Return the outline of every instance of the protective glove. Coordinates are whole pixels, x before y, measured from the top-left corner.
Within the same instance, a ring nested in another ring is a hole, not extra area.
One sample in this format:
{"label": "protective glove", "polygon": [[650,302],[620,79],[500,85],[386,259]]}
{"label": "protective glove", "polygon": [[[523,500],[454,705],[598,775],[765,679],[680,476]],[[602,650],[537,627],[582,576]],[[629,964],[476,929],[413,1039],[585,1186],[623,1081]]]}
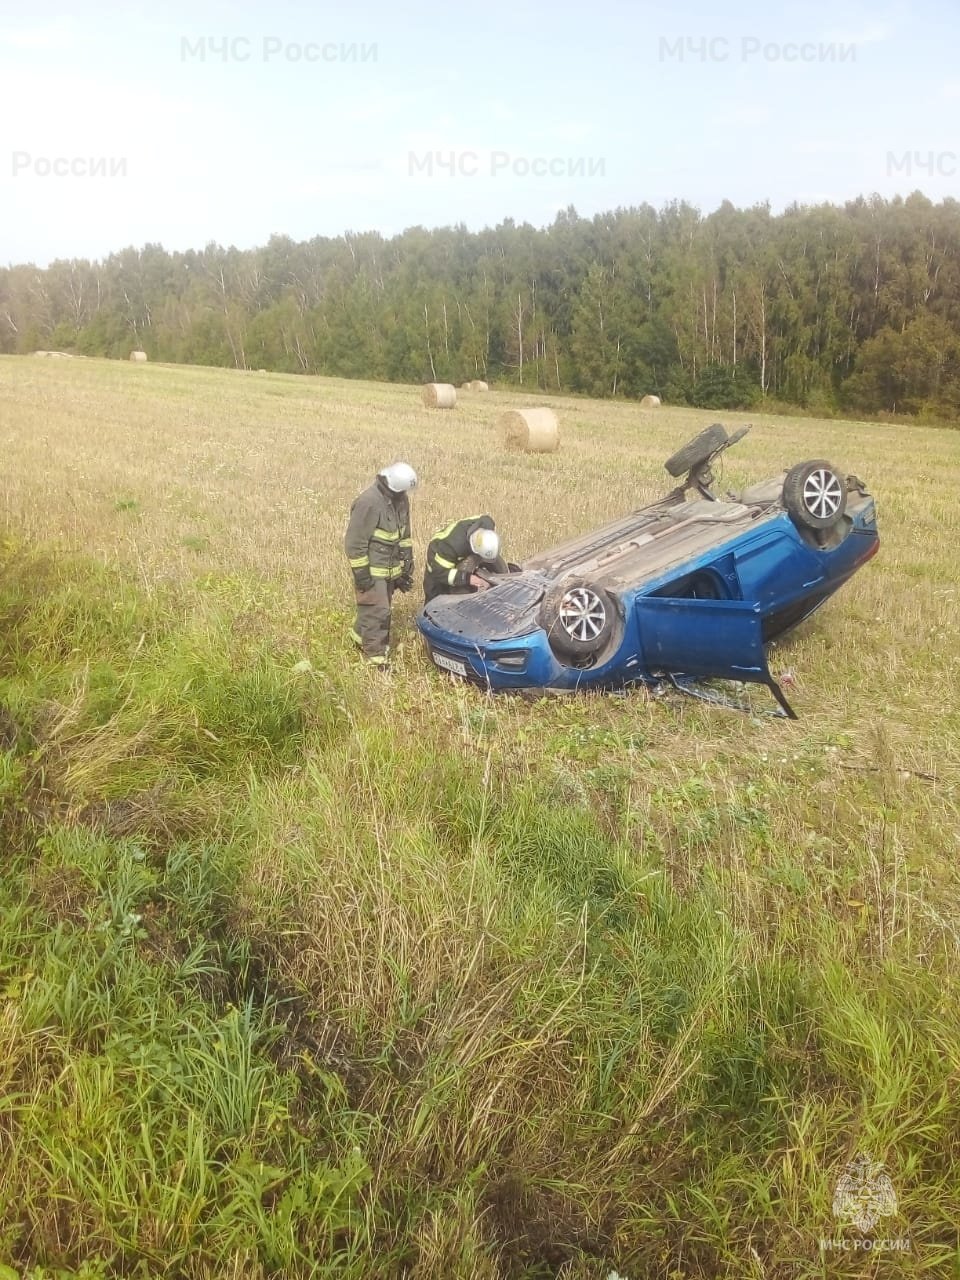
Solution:
{"label": "protective glove", "polygon": [[397,579],[394,585],[394,589],[399,592],[405,593],[412,589],[413,583],[412,574],[406,573]]}
{"label": "protective glove", "polygon": [[374,579],[370,573],[368,568],[358,568],[353,570],[353,575],[355,587],[357,591],[362,593],[372,590],[374,586]]}

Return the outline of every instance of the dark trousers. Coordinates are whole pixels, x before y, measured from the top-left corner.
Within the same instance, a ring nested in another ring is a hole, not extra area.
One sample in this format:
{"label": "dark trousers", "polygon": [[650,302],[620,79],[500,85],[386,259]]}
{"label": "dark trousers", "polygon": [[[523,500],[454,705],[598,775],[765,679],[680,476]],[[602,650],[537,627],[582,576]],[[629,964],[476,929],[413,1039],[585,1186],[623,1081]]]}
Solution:
{"label": "dark trousers", "polygon": [[361,646],[364,656],[374,662],[383,662],[388,657],[393,583],[385,579],[375,579],[371,590],[355,592],[357,609],[353,637]]}

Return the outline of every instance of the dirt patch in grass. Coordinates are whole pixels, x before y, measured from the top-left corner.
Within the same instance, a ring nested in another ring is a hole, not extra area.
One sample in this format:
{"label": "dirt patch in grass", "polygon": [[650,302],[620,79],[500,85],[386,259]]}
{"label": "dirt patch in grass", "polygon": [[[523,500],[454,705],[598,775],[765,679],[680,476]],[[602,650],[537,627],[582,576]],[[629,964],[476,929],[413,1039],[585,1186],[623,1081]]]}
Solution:
{"label": "dirt patch in grass", "polygon": [[526,1275],[530,1267],[545,1266],[558,1269],[578,1255],[609,1257],[612,1251],[612,1238],[607,1223],[602,1229],[585,1222],[582,1212],[545,1188],[532,1186],[520,1173],[509,1173],[491,1186],[485,1196],[486,1219],[497,1245],[500,1259],[507,1275]]}
{"label": "dirt patch in grass", "polygon": [[187,802],[170,787],[161,784],[129,796],[108,799],[98,798],[86,804],[77,815],[77,821],[110,838],[118,839],[135,838],[150,849],[165,849],[178,841],[192,838],[210,822],[210,815],[198,813],[194,805]]}
{"label": "dirt patch in grass", "polygon": [[[285,984],[277,973],[277,961],[268,942],[253,934],[253,952],[242,968],[235,967],[227,972],[224,993],[227,1002],[238,1005],[250,999],[257,1008],[266,1009],[280,1033],[267,1050],[277,1068],[295,1073],[300,1086],[297,1107],[303,1114],[310,1113],[315,1102],[325,1100],[328,1089],[323,1073],[334,1073],[340,1080],[351,1106],[357,1106],[370,1083],[371,1071],[358,1055],[351,1035],[335,1017],[321,1011],[308,995]],[[226,927],[226,933],[237,936],[238,928],[251,937],[251,921],[242,926],[232,920]]]}
{"label": "dirt patch in grass", "polygon": [[87,909],[93,897],[89,881],[78,868],[66,866],[46,867],[38,865],[33,872],[33,895],[37,904],[52,921],[83,925],[87,918]]}
{"label": "dirt patch in grass", "polygon": [[0,703],[0,751],[14,751],[20,738],[20,729],[16,720],[4,705]]}

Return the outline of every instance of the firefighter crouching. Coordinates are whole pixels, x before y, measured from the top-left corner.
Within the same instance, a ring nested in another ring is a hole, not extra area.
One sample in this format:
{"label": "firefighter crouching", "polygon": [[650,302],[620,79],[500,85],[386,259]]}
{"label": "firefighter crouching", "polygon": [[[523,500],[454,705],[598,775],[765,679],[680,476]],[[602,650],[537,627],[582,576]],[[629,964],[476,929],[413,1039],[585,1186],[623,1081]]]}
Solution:
{"label": "firefighter crouching", "polygon": [[495,522],[490,515],[469,516],[454,522],[434,535],[428,546],[423,586],[426,603],[441,594],[462,594],[485,589],[491,584],[476,572],[482,568],[494,573],[508,573],[508,566],[500,555],[500,538],[495,529]]}
{"label": "firefighter crouching", "polygon": [[418,484],[414,468],[399,461],[381,470],[372,485],[358,496],[352,505],[345,540],[345,549],[353,576],[358,614],[350,637],[362,648],[363,655],[371,664],[384,666],[388,663],[392,596],[394,591],[409,591],[413,582],[413,554],[408,495]]}

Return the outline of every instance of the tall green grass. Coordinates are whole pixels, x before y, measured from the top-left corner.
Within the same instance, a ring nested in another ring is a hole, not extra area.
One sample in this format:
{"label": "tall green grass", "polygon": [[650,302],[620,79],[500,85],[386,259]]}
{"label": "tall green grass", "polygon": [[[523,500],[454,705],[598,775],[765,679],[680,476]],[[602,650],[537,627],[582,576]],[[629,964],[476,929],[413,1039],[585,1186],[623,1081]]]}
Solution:
{"label": "tall green grass", "polygon": [[[0,571],[0,1264],[19,1276],[368,1277],[765,1277],[958,1275],[960,1117],[954,800],[947,789],[901,775],[879,739],[869,767],[838,779],[822,743],[779,725],[789,746],[773,761],[735,749],[681,768],[669,740],[719,712],[623,702],[500,704],[404,670],[392,686],[351,665],[322,620],[254,614],[242,581],[209,581],[197,594],[139,597],[121,577],[7,546]],[[822,1254],[819,1239],[843,1233],[830,1212],[835,1177],[858,1149],[884,1160],[899,1193],[899,1213],[877,1235],[910,1237],[907,1254]]]}

